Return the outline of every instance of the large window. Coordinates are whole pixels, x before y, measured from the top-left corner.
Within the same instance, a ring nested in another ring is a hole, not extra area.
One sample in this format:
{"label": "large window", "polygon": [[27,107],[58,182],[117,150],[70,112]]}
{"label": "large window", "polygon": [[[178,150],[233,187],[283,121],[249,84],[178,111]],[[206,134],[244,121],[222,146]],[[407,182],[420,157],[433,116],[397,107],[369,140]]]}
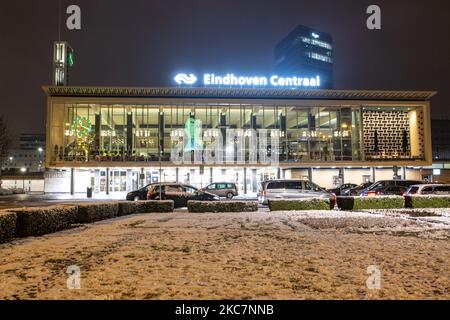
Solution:
{"label": "large window", "polygon": [[[169,161],[172,147],[174,132],[184,130],[188,119],[200,120],[203,129],[220,129],[225,138],[228,129],[259,129],[274,130],[270,133],[279,135],[279,147],[280,161],[293,163],[312,162],[323,162],[394,159],[423,159],[423,116],[420,108],[405,108],[366,107],[351,105],[331,105],[309,106],[290,104],[239,104],[235,103],[171,104],[101,104],[76,103],[54,106],[59,110],[63,110],[57,124],[52,124],[56,128],[64,128],[52,133],[52,162],[69,161],[83,162],[88,161],[159,161],[159,150],[163,161]],[[251,150],[247,139],[245,148],[247,160]],[[267,151],[271,152],[270,144]]]}

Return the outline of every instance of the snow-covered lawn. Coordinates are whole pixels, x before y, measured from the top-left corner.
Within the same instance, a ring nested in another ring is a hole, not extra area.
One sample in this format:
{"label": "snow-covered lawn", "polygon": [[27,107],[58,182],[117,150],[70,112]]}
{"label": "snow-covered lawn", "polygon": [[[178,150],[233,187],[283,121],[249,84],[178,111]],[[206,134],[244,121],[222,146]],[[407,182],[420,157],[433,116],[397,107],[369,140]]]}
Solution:
{"label": "snow-covered lawn", "polygon": [[[105,221],[41,237],[17,240],[12,243],[0,245],[0,299],[220,299],[368,299],[372,298],[431,299],[450,299],[450,287],[450,210],[431,210],[442,216],[423,217],[425,209],[416,214],[403,210],[368,210],[364,212],[320,211],[271,213],[264,209],[254,213],[232,213],[194,214],[186,213],[134,215]],[[71,265],[78,265],[81,269],[81,290],[68,290],[66,268]],[[366,283],[368,276],[367,267],[377,265],[381,271],[381,289],[368,289]]]}

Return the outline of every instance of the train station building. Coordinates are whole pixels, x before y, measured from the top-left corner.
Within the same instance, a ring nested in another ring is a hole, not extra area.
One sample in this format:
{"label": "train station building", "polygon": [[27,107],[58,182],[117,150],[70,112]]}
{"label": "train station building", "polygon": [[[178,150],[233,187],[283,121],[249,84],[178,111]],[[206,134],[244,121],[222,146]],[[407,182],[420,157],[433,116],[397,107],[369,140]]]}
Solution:
{"label": "train station building", "polygon": [[[267,179],[282,178],[308,179],[328,189],[343,183],[359,183],[393,178],[412,179],[428,178],[422,168],[432,165],[432,154],[429,100],[436,92],[410,91],[374,91],[302,89],[296,88],[263,88],[169,87],[161,88],[139,87],[92,87],[44,86],[47,97],[46,167],[45,180],[45,192],[84,193],[87,187],[93,187],[94,193],[105,194],[127,192],[153,182],[181,182],[203,187],[213,182],[236,182],[241,194],[257,192],[261,182]],[[189,151],[197,154],[196,161],[174,161],[174,151],[189,144],[183,138],[191,133],[196,137]],[[208,145],[215,145],[222,148],[224,158],[220,161],[207,161]],[[262,161],[266,156],[277,161]],[[251,143],[260,140],[267,138],[265,143]],[[224,139],[215,141],[214,137],[221,135]]]}

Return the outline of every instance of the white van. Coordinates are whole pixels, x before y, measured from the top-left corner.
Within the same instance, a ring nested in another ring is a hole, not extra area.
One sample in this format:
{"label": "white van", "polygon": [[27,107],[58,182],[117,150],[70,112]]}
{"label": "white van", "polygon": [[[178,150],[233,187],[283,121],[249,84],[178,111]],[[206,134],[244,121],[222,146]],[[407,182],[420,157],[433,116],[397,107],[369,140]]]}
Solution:
{"label": "white van", "polygon": [[419,195],[450,195],[450,184],[422,184],[418,185],[411,185],[407,191],[405,193],[406,196]]}

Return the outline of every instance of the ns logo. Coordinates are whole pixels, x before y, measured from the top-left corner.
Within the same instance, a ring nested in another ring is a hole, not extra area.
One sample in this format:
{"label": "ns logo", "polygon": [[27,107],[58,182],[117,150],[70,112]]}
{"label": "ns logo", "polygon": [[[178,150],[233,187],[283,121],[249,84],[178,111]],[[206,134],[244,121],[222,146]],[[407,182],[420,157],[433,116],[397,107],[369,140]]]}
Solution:
{"label": "ns logo", "polygon": [[184,84],[186,85],[190,85],[194,84],[197,80],[197,77],[193,74],[189,74],[189,75],[182,73],[178,74],[177,74],[174,79],[176,83],[180,85]]}

